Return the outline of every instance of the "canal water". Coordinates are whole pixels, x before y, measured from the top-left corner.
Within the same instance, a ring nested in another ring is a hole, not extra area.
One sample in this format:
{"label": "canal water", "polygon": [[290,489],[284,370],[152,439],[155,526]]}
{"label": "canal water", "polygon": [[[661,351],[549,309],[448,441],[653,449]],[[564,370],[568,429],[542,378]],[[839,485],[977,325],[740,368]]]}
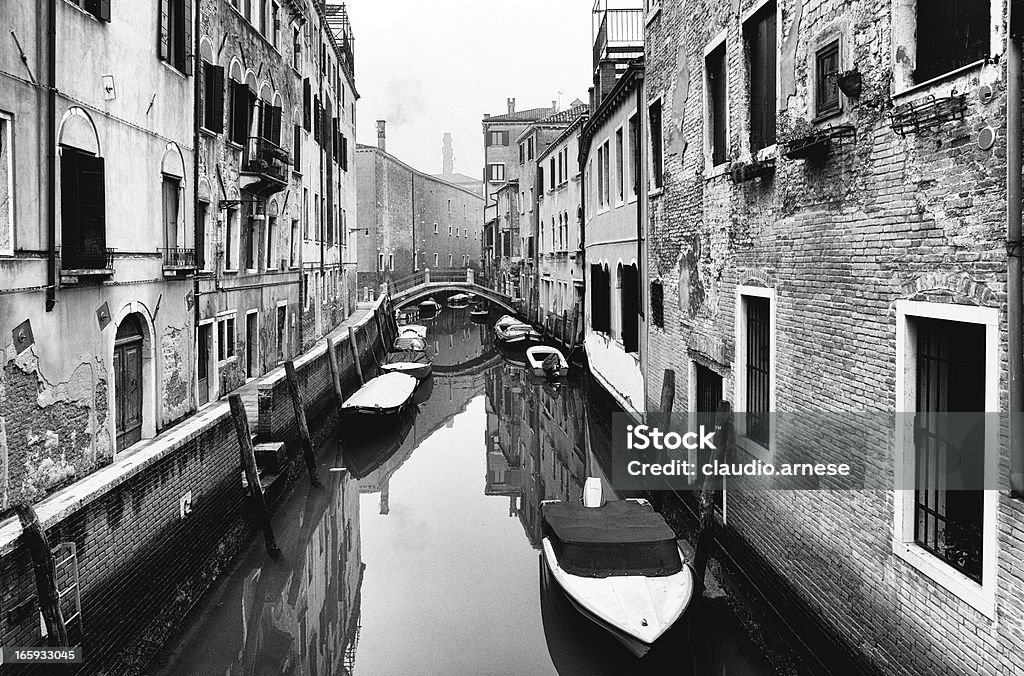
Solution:
{"label": "canal water", "polygon": [[434,354],[434,373],[417,394],[417,408],[396,422],[361,424],[358,429],[342,429],[319,453],[324,487],[312,490],[304,480],[279,505],[272,522],[284,555],[276,562],[266,557],[261,536],[254,541],[230,573],[215,585],[151,669],[160,674],[364,674],[368,675],[433,674],[631,674],[757,675],[775,672],[735,625],[724,605],[702,601],[692,610],[699,616],[640,661],[575,612],[558,590],[541,585],[539,504],[542,499],[578,499],[586,476],[604,476],[606,462],[594,451],[592,418],[609,414],[589,406],[585,383],[578,375],[559,387],[538,381],[523,368],[522,358],[495,350],[490,325],[472,323],[467,310],[444,309],[429,325],[428,347]]}

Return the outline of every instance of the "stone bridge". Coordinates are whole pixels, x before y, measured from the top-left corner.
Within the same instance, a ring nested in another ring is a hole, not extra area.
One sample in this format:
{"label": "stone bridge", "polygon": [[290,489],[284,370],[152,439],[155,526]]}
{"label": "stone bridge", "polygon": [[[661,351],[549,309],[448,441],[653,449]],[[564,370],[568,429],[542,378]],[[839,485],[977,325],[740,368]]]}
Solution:
{"label": "stone bridge", "polygon": [[520,313],[516,303],[508,296],[478,283],[474,269],[427,269],[387,282],[385,288],[397,309],[420,301],[435,294],[447,292],[472,294],[477,297],[485,299],[514,315]]}

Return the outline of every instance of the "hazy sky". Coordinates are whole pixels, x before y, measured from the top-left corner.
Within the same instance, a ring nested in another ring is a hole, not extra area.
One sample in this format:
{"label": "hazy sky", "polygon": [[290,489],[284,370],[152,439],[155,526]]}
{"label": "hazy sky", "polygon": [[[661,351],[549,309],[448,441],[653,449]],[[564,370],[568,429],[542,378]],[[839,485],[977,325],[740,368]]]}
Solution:
{"label": "hazy sky", "polygon": [[358,142],[376,145],[376,119],[387,119],[387,150],[416,168],[431,173],[441,173],[443,132],[452,132],[457,172],[480,178],[483,161],[481,121],[484,113],[504,114],[507,98],[515,97],[517,110],[547,106],[560,97],[562,110],[574,99],[587,100],[591,55],[591,0],[347,0],[355,41],[356,86],[361,96],[357,108]]}

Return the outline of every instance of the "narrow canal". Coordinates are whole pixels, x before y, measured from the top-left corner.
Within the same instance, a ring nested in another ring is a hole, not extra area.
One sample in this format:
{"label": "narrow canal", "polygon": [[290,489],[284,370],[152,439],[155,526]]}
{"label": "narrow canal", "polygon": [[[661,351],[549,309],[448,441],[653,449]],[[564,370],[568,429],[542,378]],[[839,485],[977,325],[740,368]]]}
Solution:
{"label": "narrow canal", "polygon": [[267,559],[260,536],[202,601],[178,636],[155,661],[153,671],[164,674],[370,674],[635,674],[754,675],[776,673],[728,615],[724,604],[702,602],[696,609],[702,616],[680,637],[637,660],[573,610],[558,590],[541,590],[539,504],[542,499],[578,499],[586,477],[605,473],[588,442],[594,410],[588,405],[583,380],[576,376],[560,387],[537,382],[515,358],[503,357],[493,346],[490,325],[472,324],[467,310],[444,309],[429,325],[428,345],[435,357],[433,378],[421,386],[418,407],[396,423],[374,429],[344,430],[320,452],[324,488],[312,489],[302,480],[277,508],[273,524],[284,554],[278,562]]}

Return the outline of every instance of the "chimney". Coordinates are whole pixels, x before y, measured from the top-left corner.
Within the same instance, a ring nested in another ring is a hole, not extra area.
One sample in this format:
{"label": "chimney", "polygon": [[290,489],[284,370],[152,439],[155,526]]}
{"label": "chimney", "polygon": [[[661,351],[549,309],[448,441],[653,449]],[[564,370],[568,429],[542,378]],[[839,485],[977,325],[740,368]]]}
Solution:
{"label": "chimney", "polygon": [[454,153],[452,145],[452,137],[451,133],[445,132],[443,138],[443,169],[442,174],[447,176],[454,174]]}
{"label": "chimney", "polygon": [[386,124],[386,120],[377,120],[377,144],[379,149],[386,152],[386,134],[385,130]]}
{"label": "chimney", "polygon": [[515,113],[515,108],[516,98],[508,98],[507,100],[508,114],[512,114]]}

